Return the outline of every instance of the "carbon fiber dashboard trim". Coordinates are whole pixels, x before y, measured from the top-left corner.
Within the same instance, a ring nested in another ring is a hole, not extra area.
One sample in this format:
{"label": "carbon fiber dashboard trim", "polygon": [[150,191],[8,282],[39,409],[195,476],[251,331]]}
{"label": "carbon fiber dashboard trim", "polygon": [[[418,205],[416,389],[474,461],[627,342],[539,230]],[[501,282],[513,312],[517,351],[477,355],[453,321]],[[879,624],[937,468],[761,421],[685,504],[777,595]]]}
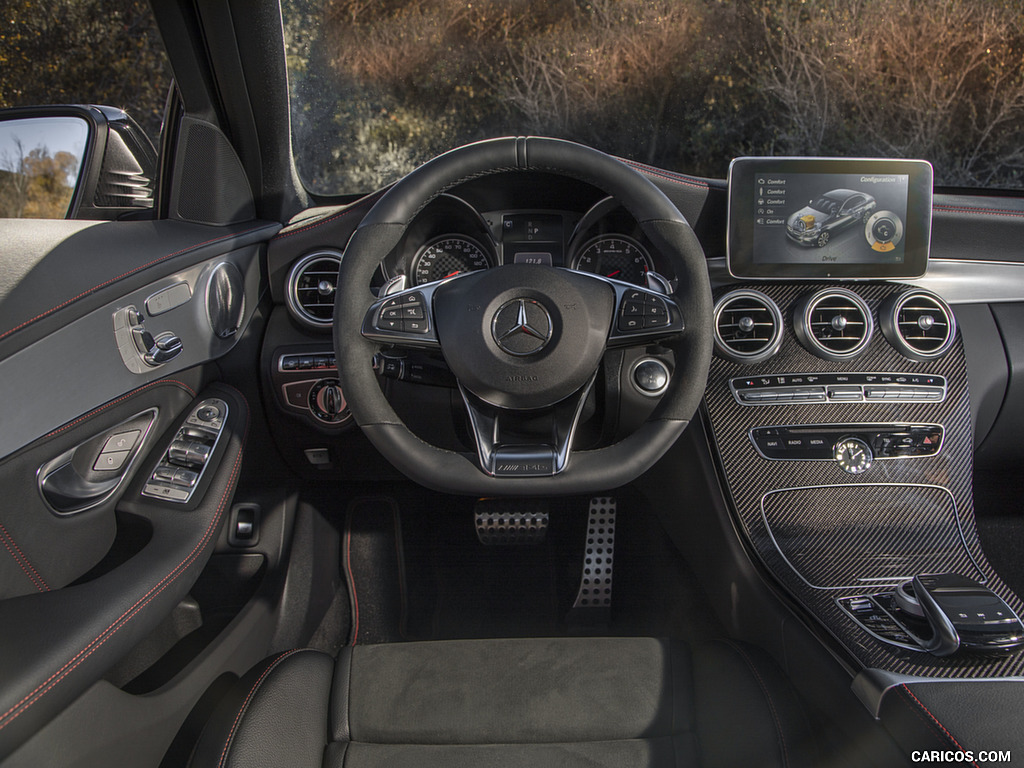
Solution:
{"label": "carbon fiber dashboard trim", "polygon": [[[770,296],[781,308],[787,329],[778,355],[753,366],[714,357],[705,396],[706,413],[738,524],[764,566],[863,666],[901,675],[944,678],[994,678],[1024,674],[1024,655],[999,658],[972,656],[941,658],[884,644],[853,622],[834,601],[841,597],[862,594],[869,582],[845,586],[841,571],[857,558],[870,562],[886,555],[932,572],[955,571],[983,580],[1019,614],[1024,610],[1021,600],[1001,581],[983,554],[975,525],[972,491],[973,449],[966,364],[959,334],[951,351],[939,360],[917,363],[902,356],[878,333],[862,354],[847,362],[827,361],[814,356],[799,343],[792,330],[793,307],[800,297],[828,286],[822,283],[761,283],[756,285],[734,284],[716,291],[719,296],[729,290],[754,287]],[[941,454],[912,461],[878,461],[862,476],[845,473],[833,462],[765,460],[748,437],[751,428],[780,424],[844,424],[891,422],[941,424],[946,431]],[[855,371],[941,375],[947,379],[947,398],[942,402],[894,403],[887,402],[787,403],[750,408],[737,404],[728,385],[731,378],[790,374],[794,371],[808,373],[843,373]],[[787,539],[782,548],[820,583],[834,582],[835,588],[815,589],[792,567],[773,540],[761,503],[767,495],[789,489],[810,489],[779,512],[785,522]],[[889,506],[897,523],[873,530],[870,513],[855,530],[835,531],[851,514],[840,507],[854,498],[861,485],[877,522]],[[879,306],[890,295],[910,289],[909,285],[865,282],[846,286],[864,298],[876,319]],[[904,531],[898,548],[890,538],[895,529]],[[871,573],[861,577],[889,579],[891,573]]]}

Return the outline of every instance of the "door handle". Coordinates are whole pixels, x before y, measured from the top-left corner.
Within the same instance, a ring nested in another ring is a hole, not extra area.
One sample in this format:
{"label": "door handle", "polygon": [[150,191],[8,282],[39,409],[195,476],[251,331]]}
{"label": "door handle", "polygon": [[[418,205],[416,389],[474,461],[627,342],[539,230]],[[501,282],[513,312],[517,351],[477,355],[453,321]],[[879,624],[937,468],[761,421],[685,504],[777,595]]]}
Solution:
{"label": "door handle", "polygon": [[142,450],[158,412],[157,408],[151,408],[65,452],[41,467],[38,474],[40,492],[52,509],[62,515],[84,511],[101,503],[113,495],[124,480]]}

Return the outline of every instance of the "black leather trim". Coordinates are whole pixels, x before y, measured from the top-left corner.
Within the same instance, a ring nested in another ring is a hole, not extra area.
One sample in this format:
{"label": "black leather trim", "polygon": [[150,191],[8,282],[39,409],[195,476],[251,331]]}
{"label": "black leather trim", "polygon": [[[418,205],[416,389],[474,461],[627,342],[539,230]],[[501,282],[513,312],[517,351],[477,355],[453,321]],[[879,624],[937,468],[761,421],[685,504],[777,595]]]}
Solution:
{"label": "black leather trim", "polygon": [[152,529],[151,539],[139,553],[111,571],[91,581],[47,593],[22,596],[0,603],[0,670],[0,760],[52,718],[152,630],[188,592],[211,553],[232,498],[240,470],[249,417],[247,403],[235,389],[213,385],[200,396],[216,395],[227,401],[231,412],[217,452],[210,460],[218,467],[202,503],[188,514],[168,503],[124,503],[121,508],[145,518]]}
{"label": "black leather trim", "polygon": [[331,698],[330,719],[329,733],[335,741],[349,741],[351,737],[349,722],[349,695],[351,683],[352,663],[352,647],[344,647],[339,653],[335,667]]}
{"label": "black leather trim", "polygon": [[935,194],[933,201],[933,219],[930,258],[1017,262],[1024,261],[1020,246],[1024,233],[1024,197]]}
{"label": "black leather trim", "polygon": [[897,685],[887,690],[883,696],[879,716],[887,730],[906,753],[940,751],[971,752],[974,762],[961,757],[958,762],[964,765],[978,765],[978,752],[985,751],[1024,753],[1024,735],[1019,729],[1007,728],[1008,714],[1024,711],[1024,681],[1008,679],[988,681],[931,681]]}
{"label": "black leather trim", "polygon": [[294,650],[285,652],[262,663],[245,675],[221,703],[202,734],[190,764],[216,767],[270,765],[300,768],[319,766],[329,737],[324,728],[328,715],[333,660],[325,654],[310,650]]}

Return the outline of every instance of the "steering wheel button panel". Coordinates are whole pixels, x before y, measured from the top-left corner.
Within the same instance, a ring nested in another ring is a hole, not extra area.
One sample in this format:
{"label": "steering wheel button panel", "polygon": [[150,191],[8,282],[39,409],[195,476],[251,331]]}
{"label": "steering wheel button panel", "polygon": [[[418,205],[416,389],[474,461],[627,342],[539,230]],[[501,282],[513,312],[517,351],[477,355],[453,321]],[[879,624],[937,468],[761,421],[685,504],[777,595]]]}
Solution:
{"label": "steering wheel button panel", "polygon": [[378,342],[414,346],[436,346],[437,342],[432,330],[428,307],[432,301],[434,289],[444,281],[392,295],[386,299],[374,303],[367,312],[362,331],[364,336]]}
{"label": "steering wheel button panel", "polygon": [[[678,309],[671,300],[653,292],[635,288],[621,288],[614,280],[619,295],[616,328],[620,338],[629,338],[638,334],[659,334],[663,332],[675,332],[683,330],[683,326]],[[670,304],[675,308],[670,310]]]}

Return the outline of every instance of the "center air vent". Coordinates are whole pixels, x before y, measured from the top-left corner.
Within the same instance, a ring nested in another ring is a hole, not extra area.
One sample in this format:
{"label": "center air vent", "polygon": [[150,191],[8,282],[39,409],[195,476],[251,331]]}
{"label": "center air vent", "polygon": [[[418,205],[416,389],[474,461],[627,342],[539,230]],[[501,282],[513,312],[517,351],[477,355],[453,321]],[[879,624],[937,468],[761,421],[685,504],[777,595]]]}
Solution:
{"label": "center air vent", "polygon": [[873,322],[870,310],[862,299],[851,291],[843,289],[826,289],[803,297],[798,301],[794,311],[795,331],[802,344],[816,355],[828,360],[839,361],[848,360],[863,351],[869,343],[873,330]]}
{"label": "center air vent", "polygon": [[736,362],[749,363],[763,361],[777,352],[781,343],[783,323],[781,313],[774,301],[761,292],[750,290],[736,290],[725,295],[717,303],[714,314],[715,326],[715,345],[720,354]]}
{"label": "center air vent", "polygon": [[340,252],[324,250],[312,253],[299,260],[292,268],[289,274],[287,286],[287,302],[290,310],[297,319],[304,323],[318,327],[328,327],[332,324],[338,276],[342,256]]}
{"label": "center air vent", "polygon": [[886,338],[901,354],[913,360],[921,362],[940,357],[949,350],[955,337],[955,318],[948,305],[936,295],[922,290],[913,290],[892,296],[880,307],[880,322],[882,331]]}

